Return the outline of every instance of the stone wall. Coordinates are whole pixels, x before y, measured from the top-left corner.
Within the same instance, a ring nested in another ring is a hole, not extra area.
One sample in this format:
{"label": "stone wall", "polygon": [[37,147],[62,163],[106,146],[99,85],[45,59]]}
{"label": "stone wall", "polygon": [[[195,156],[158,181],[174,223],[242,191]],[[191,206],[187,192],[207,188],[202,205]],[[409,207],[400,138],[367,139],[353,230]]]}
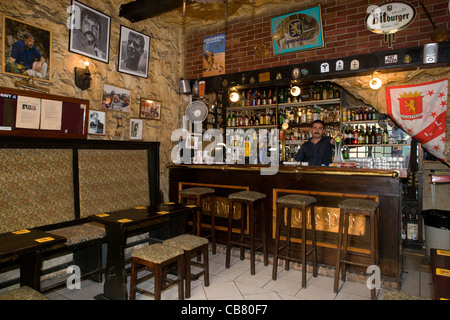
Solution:
{"label": "stone wall", "polygon": [[[161,187],[166,197],[168,190],[167,171],[166,166],[170,161],[171,144],[170,139],[172,131],[181,126],[181,117],[188,102],[185,97],[177,93],[178,81],[183,75],[184,66],[182,16],[175,16],[168,22],[158,17],[135,23],[119,17],[120,4],[130,2],[125,0],[112,0],[98,1],[84,0],[80,2],[111,17],[109,63],[104,63],[69,51],[69,31],[66,25],[69,15],[67,11],[70,1],[7,0],[0,2],[0,12],[2,17],[7,16],[50,31],[52,36],[51,51],[51,82],[35,81],[35,84],[49,88],[51,94],[80,98],[89,100],[91,109],[101,110],[103,86],[106,83],[131,90],[130,112],[106,111],[106,136],[89,135],[87,139],[129,140],[129,118],[139,118],[139,102],[141,97],[162,101],[161,121],[144,119],[143,141],[161,141],[160,157],[161,179]],[[119,41],[121,24],[125,26],[150,36],[150,53],[148,79],[118,72]],[[83,67],[86,60],[90,61],[90,67],[92,80],[90,89],[83,91],[74,85],[74,67]],[[1,73],[0,86],[13,88],[15,81],[22,78]],[[2,51],[1,62],[5,59]],[[117,123],[122,123],[122,127],[117,127]]]}

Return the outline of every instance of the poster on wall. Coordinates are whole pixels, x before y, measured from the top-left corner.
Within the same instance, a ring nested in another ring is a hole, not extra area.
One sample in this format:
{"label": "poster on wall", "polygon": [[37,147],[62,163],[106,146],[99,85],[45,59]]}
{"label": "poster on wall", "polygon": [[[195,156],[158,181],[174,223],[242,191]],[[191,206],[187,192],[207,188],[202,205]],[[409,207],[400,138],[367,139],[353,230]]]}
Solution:
{"label": "poster on wall", "polygon": [[225,34],[220,34],[204,38],[203,45],[203,77],[214,76],[219,75],[225,73]]}
{"label": "poster on wall", "polygon": [[32,77],[37,80],[51,81],[51,50],[52,42],[51,31],[32,25],[10,17],[4,16],[3,21],[3,68],[4,73],[11,74],[27,78]]}
{"label": "poster on wall", "polygon": [[277,17],[271,19],[271,28],[274,51],[274,55],[304,50],[320,48],[324,46],[324,40],[321,15],[321,8],[319,4],[318,6],[317,6]]}
{"label": "poster on wall", "polygon": [[68,26],[70,31],[69,38],[69,51],[79,54],[107,63],[109,62],[109,43],[111,18],[108,16],[77,1],[73,1],[71,7],[71,15],[68,22]]}

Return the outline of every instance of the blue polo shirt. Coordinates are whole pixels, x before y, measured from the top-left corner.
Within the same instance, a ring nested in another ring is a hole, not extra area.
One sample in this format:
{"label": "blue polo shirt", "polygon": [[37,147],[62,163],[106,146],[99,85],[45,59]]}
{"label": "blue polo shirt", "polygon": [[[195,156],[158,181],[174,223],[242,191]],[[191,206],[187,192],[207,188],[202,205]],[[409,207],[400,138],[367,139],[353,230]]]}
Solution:
{"label": "blue polo shirt", "polygon": [[33,46],[32,48],[28,48],[23,40],[18,40],[20,41],[15,42],[12,47],[11,57],[14,58],[16,63],[24,65],[27,69],[31,69],[33,68],[33,64],[35,61],[39,61],[41,57],[41,55],[37,49]]}
{"label": "blue polo shirt", "polygon": [[309,162],[309,166],[319,166],[324,165],[328,166],[332,161],[333,146],[331,143],[332,138],[328,136],[323,136],[319,142],[315,144],[310,139],[302,145],[300,149],[295,156],[295,160],[301,162]]}

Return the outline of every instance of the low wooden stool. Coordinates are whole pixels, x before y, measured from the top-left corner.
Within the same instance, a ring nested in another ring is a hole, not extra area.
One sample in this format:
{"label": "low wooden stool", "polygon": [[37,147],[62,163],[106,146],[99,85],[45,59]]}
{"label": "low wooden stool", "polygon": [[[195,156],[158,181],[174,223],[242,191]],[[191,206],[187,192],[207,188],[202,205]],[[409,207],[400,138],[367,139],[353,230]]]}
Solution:
{"label": "low wooden stool", "polygon": [[49,300],[48,298],[41,293],[27,286],[23,286],[0,294],[0,300]]}
{"label": "low wooden stool", "polygon": [[[337,252],[334,285],[334,292],[337,293],[339,285],[339,273],[342,264],[342,280],[345,281],[346,273],[346,265],[349,264],[366,267],[378,264],[379,255],[378,248],[378,204],[375,200],[361,199],[347,199],[337,204],[341,210],[340,213],[338,234]],[[348,236],[349,218],[350,214],[361,215],[369,217],[370,223],[370,254],[367,254],[347,251],[348,241]],[[369,263],[366,264],[348,260],[348,254],[363,257],[369,257]],[[371,290],[371,298],[372,300],[376,299],[376,288]]]}
{"label": "low wooden stool", "polygon": [[[132,264],[130,286],[130,300],[135,300],[137,291],[144,294],[154,295],[155,300],[161,300],[161,292],[169,286],[178,282],[178,294],[179,300],[184,300],[184,288],[183,284],[184,266],[183,258],[184,254],[183,250],[160,243],[156,243],[136,250],[132,252]],[[137,287],[138,284],[150,278],[147,276],[137,280],[138,268],[141,266],[147,267],[153,270],[152,276],[154,276],[154,293]],[[178,275],[178,279],[174,280],[163,277],[163,269],[176,262],[177,262]],[[170,284],[166,287],[166,282]]]}
{"label": "low wooden stool", "polygon": [[[185,265],[184,269],[185,273],[185,294],[186,298],[190,298],[191,294],[191,280],[196,279],[202,275],[204,276],[204,284],[207,288],[209,285],[209,275],[208,240],[204,238],[188,234],[183,234],[164,241],[163,244],[175,247],[184,250],[184,261]],[[191,271],[191,265],[204,269],[203,270],[195,274]],[[203,263],[196,261],[192,261],[192,258],[197,257],[201,257],[203,254]]]}
{"label": "low wooden stool", "polygon": [[[253,191],[241,191],[229,195],[229,208],[228,227],[226,253],[226,268],[230,268],[230,264],[231,246],[240,246],[240,259],[244,260],[244,248],[250,248],[251,275],[255,275],[255,251],[263,248],[264,264],[266,267],[268,264],[267,238],[266,227],[266,218],[264,212],[264,200],[267,196],[265,194]],[[239,219],[240,229],[239,239],[236,241],[232,241],[233,206],[236,202],[241,204],[241,214]],[[255,235],[255,222],[256,218],[254,211],[257,205],[261,206],[259,214],[262,228],[261,235],[257,238]],[[249,235],[244,234],[244,226],[247,220],[249,224]],[[243,243],[245,238],[250,238],[250,244]],[[255,244],[255,240],[261,241],[260,246],[256,247]]]}
{"label": "low wooden stool", "polygon": [[202,222],[201,216],[205,214],[202,211],[201,207],[202,200],[209,197],[211,201],[211,212],[210,216],[211,226],[211,230],[209,234],[204,237],[207,238],[211,238],[212,246],[212,253],[216,255],[216,243],[215,220],[215,215],[214,196],[215,189],[211,188],[203,187],[190,187],[192,188],[181,189],[179,193],[180,200],[178,201],[182,204],[187,204],[187,200],[193,200],[198,208],[197,212],[193,219],[193,227],[196,235],[200,237]]}
{"label": "low wooden stool", "polygon": [[[310,196],[297,194],[290,194],[277,198],[277,205],[276,228],[275,245],[273,267],[272,279],[276,281],[277,275],[277,271],[278,259],[285,259],[285,269],[289,271],[289,261],[301,262],[302,266],[302,287],[306,289],[306,256],[313,253],[313,276],[317,278],[317,257],[316,234],[315,222],[314,203],[316,203],[316,198]],[[292,208],[300,209],[302,217],[301,259],[292,256],[290,251],[299,251],[299,249],[291,248]],[[307,210],[310,209],[311,217],[312,247],[307,253],[306,249],[306,236],[307,230],[306,226]],[[286,243],[280,247],[280,238],[282,234],[283,228],[286,233]],[[284,222],[284,212],[287,208],[287,212],[286,225]],[[283,249],[286,249],[286,253],[282,255]]]}

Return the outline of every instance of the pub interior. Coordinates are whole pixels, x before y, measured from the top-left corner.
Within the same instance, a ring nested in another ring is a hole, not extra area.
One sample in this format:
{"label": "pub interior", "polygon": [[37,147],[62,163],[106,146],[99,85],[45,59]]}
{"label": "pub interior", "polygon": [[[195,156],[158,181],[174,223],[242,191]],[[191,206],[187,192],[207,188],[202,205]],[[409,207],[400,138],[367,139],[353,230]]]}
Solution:
{"label": "pub interior", "polygon": [[[446,0],[417,1],[327,0],[224,1],[138,0],[75,1],[21,0],[0,2],[2,21],[2,68],[0,92],[0,300],[155,300],[450,300],[450,152],[448,103],[450,3]],[[318,150],[327,157],[315,161]]]}

